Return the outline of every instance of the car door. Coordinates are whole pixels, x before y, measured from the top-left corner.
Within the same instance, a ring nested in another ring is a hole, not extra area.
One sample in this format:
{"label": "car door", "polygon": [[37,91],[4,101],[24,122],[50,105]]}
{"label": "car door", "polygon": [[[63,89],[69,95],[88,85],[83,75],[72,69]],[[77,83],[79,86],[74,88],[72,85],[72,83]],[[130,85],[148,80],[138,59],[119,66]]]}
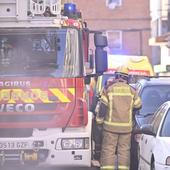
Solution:
{"label": "car door", "polygon": [[153,131],[156,135],[156,136],[144,134],[142,134],[139,145],[140,147],[140,159],[142,159],[142,166],[143,168],[141,169],[150,170],[150,166],[151,162],[152,152],[154,148],[156,145],[156,138],[159,127],[161,121],[164,114],[165,108],[165,104],[163,104],[155,113],[152,120],[151,120],[150,124],[152,125],[153,129]]}

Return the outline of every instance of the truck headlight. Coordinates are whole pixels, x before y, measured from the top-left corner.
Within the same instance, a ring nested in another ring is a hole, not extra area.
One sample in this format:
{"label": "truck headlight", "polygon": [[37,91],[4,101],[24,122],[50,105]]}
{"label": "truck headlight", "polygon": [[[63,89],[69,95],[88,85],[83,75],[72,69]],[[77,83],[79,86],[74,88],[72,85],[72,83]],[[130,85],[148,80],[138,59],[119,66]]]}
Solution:
{"label": "truck headlight", "polygon": [[168,156],[166,160],[166,165],[170,166],[170,156]]}
{"label": "truck headlight", "polygon": [[66,139],[62,139],[61,142],[62,149],[65,150],[80,149],[88,149],[89,147],[89,139],[87,138],[64,138]]}

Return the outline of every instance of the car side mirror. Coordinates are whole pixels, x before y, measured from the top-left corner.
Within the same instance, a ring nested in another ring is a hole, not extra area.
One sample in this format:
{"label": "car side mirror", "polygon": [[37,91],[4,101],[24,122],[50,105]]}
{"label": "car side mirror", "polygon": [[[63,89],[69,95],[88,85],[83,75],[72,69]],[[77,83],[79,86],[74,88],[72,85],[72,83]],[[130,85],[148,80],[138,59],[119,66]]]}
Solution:
{"label": "car side mirror", "polygon": [[141,126],[140,129],[141,133],[153,136],[156,136],[156,134],[153,129],[153,126],[150,124],[145,124]]}
{"label": "car side mirror", "polygon": [[103,35],[100,33],[95,33],[94,36],[94,43],[96,48],[95,49],[95,66],[96,72],[97,74],[101,74],[107,70],[107,50],[106,52],[104,48],[108,45],[107,41],[107,37]]}

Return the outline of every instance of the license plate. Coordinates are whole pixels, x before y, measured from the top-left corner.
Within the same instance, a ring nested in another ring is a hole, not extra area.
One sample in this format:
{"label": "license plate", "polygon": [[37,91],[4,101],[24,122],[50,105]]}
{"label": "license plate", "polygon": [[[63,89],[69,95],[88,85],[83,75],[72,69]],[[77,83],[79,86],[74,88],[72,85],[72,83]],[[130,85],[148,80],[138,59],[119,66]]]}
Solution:
{"label": "license plate", "polygon": [[29,147],[29,143],[24,141],[11,141],[9,142],[0,142],[0,149],[27,149]]}

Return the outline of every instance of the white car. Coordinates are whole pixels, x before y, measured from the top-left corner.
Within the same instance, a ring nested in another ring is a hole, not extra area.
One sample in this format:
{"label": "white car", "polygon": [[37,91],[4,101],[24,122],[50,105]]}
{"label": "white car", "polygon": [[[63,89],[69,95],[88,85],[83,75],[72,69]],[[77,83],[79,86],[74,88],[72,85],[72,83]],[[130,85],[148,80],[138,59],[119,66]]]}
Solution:
{"label": "white car", "polygon": [[163,103],[159,108],[158,108],[153,117],[149,123],[144,125],[140,128],[140,130],[142,134],[139,143],[139,163],[138,170],[170,170],[170,101]]}

